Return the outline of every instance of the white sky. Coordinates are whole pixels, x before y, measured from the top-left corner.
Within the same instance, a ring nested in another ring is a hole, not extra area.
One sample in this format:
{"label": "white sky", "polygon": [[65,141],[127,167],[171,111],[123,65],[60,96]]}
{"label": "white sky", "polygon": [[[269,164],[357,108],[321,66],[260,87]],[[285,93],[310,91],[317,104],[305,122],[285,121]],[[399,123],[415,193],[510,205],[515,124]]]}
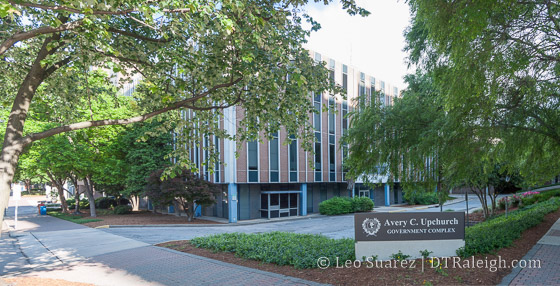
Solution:
{"label": "white sky", "polygon": [[372,12],[368,17],[350,16],[343,10],[341,4],[336,0],[327,7],[321,3],[311,3],[306,6],[308,13],[323,27],[317,32],[312,32],[306,47],[341,62],[347,63],[365,73],[385,81],[401,90],[405,88],[403,76],[413,71],[408,71],[405,61],[406,53],[402,51],[406,44],[403,33],[410,20],[409,6],[402,0],[357,0],[358,5]]}

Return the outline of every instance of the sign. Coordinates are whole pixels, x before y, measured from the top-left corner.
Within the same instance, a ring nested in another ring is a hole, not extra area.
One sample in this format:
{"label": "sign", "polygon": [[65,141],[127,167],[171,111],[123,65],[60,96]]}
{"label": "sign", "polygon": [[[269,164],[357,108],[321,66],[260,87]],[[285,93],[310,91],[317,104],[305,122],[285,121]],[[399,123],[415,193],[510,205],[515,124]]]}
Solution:
{"label": "sign", "polygon": [[412,240],[427,240],[450,239],[464,239],[465,214],[460,212],[449,212],[435,213],[432,212],[428,213],[367,213],[355,215],[355,237],[356,241],[379,241]]}
{"label": "sign", "polygon": [[457,249],[464,246],[465,226],[465,214],[461,212],[414,212],[409,213],[367,213],[355,214],[354,218],[355,236],[355,251],[356,257],[369,257],[374,255],[383,260],[390,259],[392,255],[401,252],[414,258],[421,258],[420,252],[426,250],[431,251],[433,256],[444,257],[455,256]]}
{"label": "sign", "polygon": [[13,200],[17,201],[21,200],[21,192],[23,188],[23,186],[19,186],[18,188],[17,186],[13,188]]}

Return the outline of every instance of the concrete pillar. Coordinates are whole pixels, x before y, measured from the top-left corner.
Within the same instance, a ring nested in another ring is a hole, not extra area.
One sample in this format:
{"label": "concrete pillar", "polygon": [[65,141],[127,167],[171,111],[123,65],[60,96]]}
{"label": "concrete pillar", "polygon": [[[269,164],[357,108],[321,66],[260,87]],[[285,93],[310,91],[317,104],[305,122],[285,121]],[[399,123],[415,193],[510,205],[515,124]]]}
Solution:
{"label": "concrete pillar", "polygon": [[356,186],[355,182],[352,187],[352,198],[354,198],[356,193],[355,190],[355,184]]}
{"label": "concrete pillar", "polygon": [[300,203],[301,209],[300,215],[302,216],[306,216],[307,214],[307,185],[308,184],[304,183],[300,185],[301,201]]}
{"label": "concrete pillar", "polygon": [[385,206],[390,206],[390,187],[389,183],[385,183],[385,191],[384,189],[385,193]]}
{"label": "concrete pillar", "polygon": [[237,213],[238,213],[237,209],[238,205],[237,192],[237,184],[235,183],[229,183],[228,186],[228,207],[229,223],[236,223],[238,218],[237,217]]}

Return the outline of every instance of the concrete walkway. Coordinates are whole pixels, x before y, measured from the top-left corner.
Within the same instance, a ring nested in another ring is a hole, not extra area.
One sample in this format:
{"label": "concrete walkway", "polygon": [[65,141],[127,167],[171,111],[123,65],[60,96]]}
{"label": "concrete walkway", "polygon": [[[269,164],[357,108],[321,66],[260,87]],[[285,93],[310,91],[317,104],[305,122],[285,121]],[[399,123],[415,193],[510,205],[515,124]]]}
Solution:
{"label": "concrete walkway", "polygon": [[[551,228],[537,243],[522,259],[527,262],[527,266],[533,263],[534,267],[516,268],[507,276],[503,279],[500,285],[559,285],[560,281],[560,218]],[[535,261],[540,261],[540,268],[538,263],[534,265]]]}
{"label": "concrete walkway", "polygon": [[[92,283],[96,285],[211,285],[319,285],[313,282],[227,263],[193,255],[153,246],[149,244],[96,229],[89,228],[52,217],[27,214],[19,219],[17,231],[12,228],[0,236],[0,275],[4,278],[28,276],[61,279],[78,282]],[[14,226],[11,221],[7,219],[7,225]]]}

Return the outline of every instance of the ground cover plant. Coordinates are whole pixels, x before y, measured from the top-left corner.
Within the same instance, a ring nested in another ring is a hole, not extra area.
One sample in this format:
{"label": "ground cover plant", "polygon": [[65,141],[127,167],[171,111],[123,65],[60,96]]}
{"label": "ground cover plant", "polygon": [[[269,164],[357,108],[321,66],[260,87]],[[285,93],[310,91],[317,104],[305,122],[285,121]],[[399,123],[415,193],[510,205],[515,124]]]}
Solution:
{"label": "ground cover plant", "polygon": [[465,247],[457,251],[458,256],[467,257],[478,254],[491,253],[499,249],[510,246],[515,239],[519,238],[524,231],[539,224],[543,219],[546,214],[556,211],[560,206],[560,198],[555,197],[546,201],[528,206],[509,213],[507,217],[502,215],[475,225],[466,229],[465,234]]}
{"label": "ground cover plant", "polygon": [[332,239],[321,235],[301,234],[282,232],[270,232],[268,233],[251,234],[239,233],[228,233],[196,238],[191,240],[191,244],[197,247],[206,248],[214,251],[231,252],[235,253],[239,257],[261,261],[267,263],[273,263],[279,265],[290,265],[296,268],[316,268],[318,257],[325,257],[332,261],[336,261],[337,257],[340,261],[355,260],[354,245],[354,239]]}

